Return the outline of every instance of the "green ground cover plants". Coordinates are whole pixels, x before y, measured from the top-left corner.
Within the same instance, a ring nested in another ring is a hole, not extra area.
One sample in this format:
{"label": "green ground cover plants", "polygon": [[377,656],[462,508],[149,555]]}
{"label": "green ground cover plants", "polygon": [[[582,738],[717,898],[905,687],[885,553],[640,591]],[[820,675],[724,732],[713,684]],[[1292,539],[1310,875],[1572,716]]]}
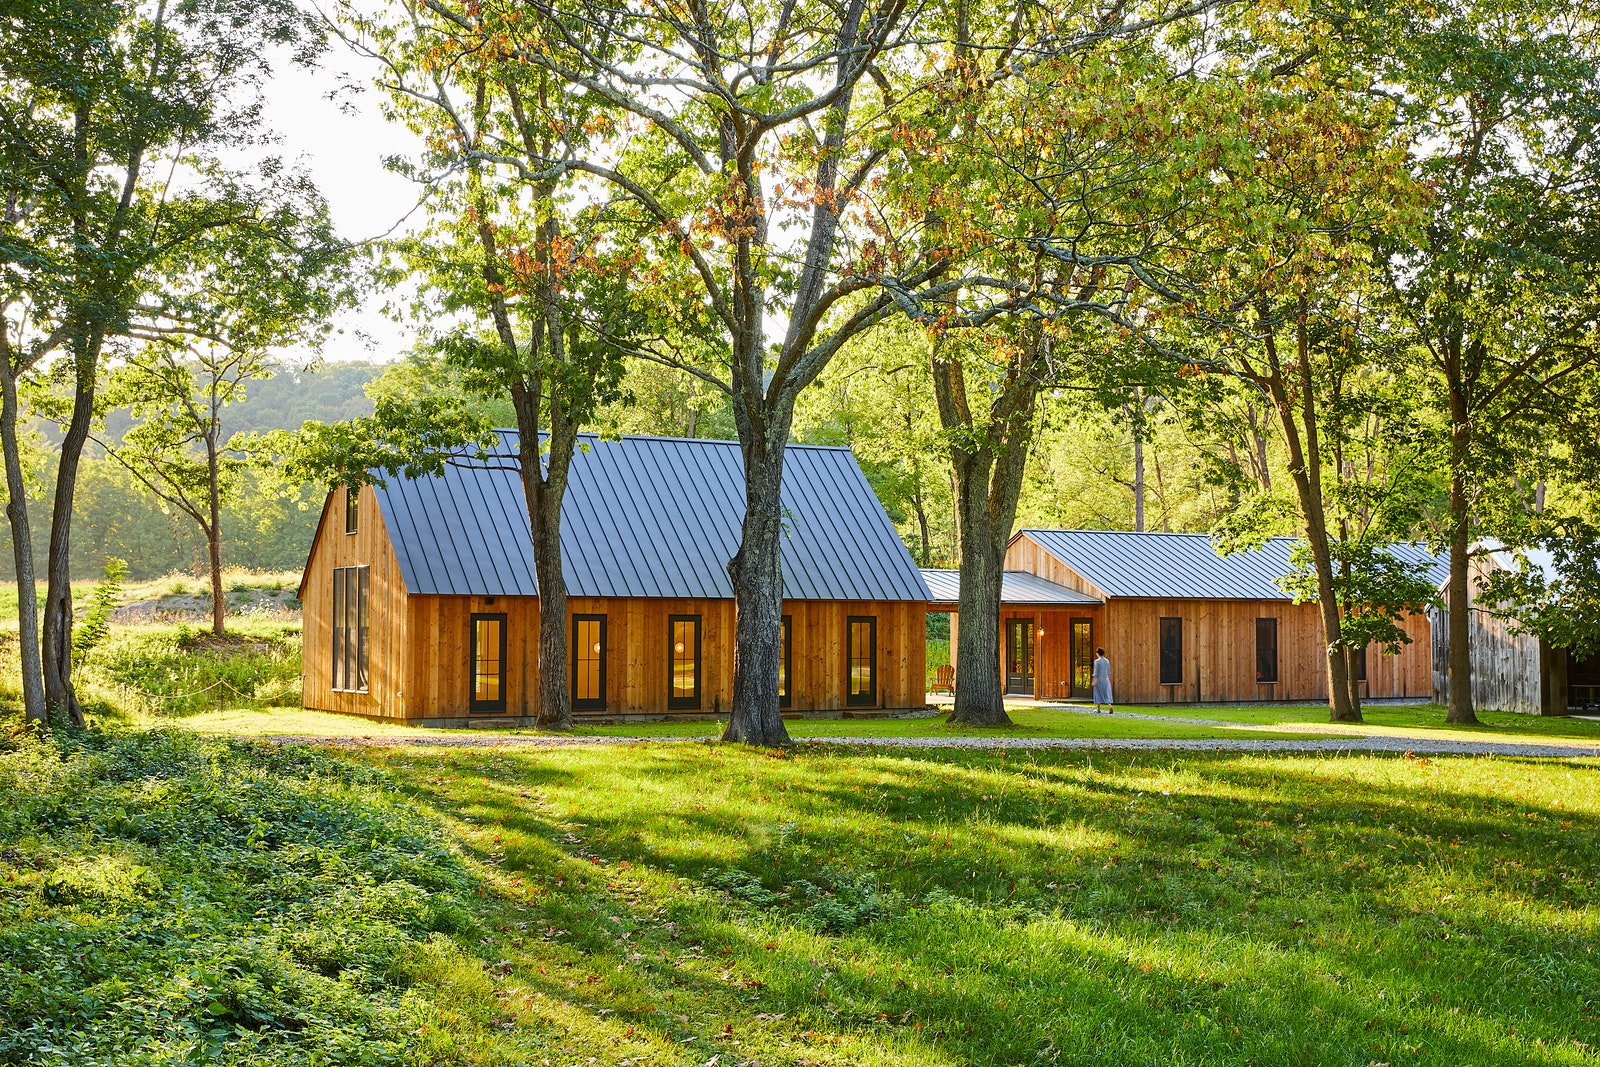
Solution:
{"label": "green ground cover plants", "polygon": [[299,748],[282,748],[163,731],[12,739],[0,758],[0,1064],[376,1064],[429,1062],[434,1056],[429,993],[415,976],[449,974],[476,922],[464,903],[476,881],[433,822],[395,799],[372,770]]}

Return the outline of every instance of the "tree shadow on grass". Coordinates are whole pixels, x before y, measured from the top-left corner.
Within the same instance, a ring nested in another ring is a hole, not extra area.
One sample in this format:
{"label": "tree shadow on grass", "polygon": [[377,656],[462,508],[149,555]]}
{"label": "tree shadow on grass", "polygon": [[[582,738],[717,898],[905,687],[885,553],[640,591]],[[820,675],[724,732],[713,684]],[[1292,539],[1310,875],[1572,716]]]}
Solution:
{"label": "tree shadow on grass", "polygon": [[[1508,861],[1549,869],[1550,837],[1528,832],[1525,803],[1422,782],[1351,782],[1341,791],[1317,763],[1204,756],[1153,764],[1144,756],[1071,755],[1023,760],[978,754],[773,757],[730,750],[660,750],[453,757],[481,774],[463,796],[462,775],[413,794],[448,820],[493,828],[502,839],[468,843],[501,873],[544,881],[532,914],[565,925],[582,966],[614,970],[594,990],[596,1003],[655,1007],[629,1024],[680,1044],[678,1014],[688,1014],[705,1048],[735,1049],[704,1020],[725,1017],[752,1029],[769,1063],[875,1046],[883,1062],[1512,1063],[1592,1062],[1593,1053],[1562,1042],[1600,1038],[1586,991],[1600,987],[1593,954],[1574,955],[1585,923],[1564,931],[1532,901],[1510,907],[1498,893]],[[889,904],[851,929],[825,931],[802,881],[838,902],[847,887],[873,886]],[[1570,818],[1571,868],[1594,867],[1600,821],[1584,812]],[[1406,895],[1447,886],[1474,902],[1447,910]],[[1146,785],[1163,772],[1188,776],[1183,795],[1162,797]],[[748,876],[725,893],[704,883],[733,868]],[[575,1002],[571,990],[546,981],[541,995]]]}

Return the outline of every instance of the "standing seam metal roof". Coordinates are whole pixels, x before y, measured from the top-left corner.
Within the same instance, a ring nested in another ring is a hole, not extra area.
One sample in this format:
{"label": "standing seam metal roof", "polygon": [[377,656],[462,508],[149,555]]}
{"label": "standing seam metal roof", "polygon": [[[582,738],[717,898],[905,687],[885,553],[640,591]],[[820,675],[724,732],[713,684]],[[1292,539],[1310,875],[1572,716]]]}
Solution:
{"label": "standing seam metal roof", "polygon": [[[562,564],[570,596],[732,598],[726,563],[738,548],[744,510],[742,457],[737,442],[629,436],[610,441],[585,433],[574,456],[562,512]],[[419,479],[390,478],[375,490],[408,592],[419,594],[537,596],[530,524],[517,466],[517,432],[501,429],[499,442],[484,460],[467,451],[451,461],[442,476]],[[787,599],[929,600],[926,584],[848,448],[791,445],[786,448],[782,492],[785,520],[781,549],[784,595]]]}
{"label": "standing seam metal roof", "polygon": [[[1208,535],[1117,531],[1024,529],[1017,535],[1030,537],[1052,555],[1111,597],[1292,600],[1277,582],[1292,571],[1289,554],[1299,539],[1283,537],[1270,539],[1263,547],[1219,557]],[[1427,565],[1430,579],[1438,580],[1448,570],[1448,561],[1420,545],[1395,542],[1387,547],[1400,560]]]}
{"label": "standing seam metal roof", "polygon": [[[1028,572],[1009,570],[1002,573],[1001,604],[1033,605],[1052,604],[1081,605],[1097,605],[1103,603],[1101,599],[1053,582]],[[936,603],[955,603],[959,602],[960,574],[959,570],[923,568],[921,573]]]}

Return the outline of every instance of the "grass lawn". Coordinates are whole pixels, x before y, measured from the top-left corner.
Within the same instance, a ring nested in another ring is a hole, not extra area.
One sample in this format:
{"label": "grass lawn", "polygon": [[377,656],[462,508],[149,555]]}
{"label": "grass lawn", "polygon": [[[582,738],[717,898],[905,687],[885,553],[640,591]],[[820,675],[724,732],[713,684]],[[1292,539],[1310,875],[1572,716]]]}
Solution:
{"label": "grass lawn", "polygon": [[325,756],[166,731],[51,752],[27,741],[0,762],[0,1062],[402,1063],[687,1065],[1374,1064],[1600,1064],[1600,761],[1269,757],[1166,753],[874,751],[820,747],[781,753],[695,745],[547,750],[369,750]]}

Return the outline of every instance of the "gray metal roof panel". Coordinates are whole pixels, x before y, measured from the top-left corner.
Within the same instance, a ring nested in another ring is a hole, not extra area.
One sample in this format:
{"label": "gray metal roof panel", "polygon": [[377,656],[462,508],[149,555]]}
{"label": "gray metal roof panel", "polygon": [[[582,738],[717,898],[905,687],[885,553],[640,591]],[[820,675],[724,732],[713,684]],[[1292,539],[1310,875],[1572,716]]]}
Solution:
{"label": "gray metal roof panel", "polygon": [[[1185,599],[1237,599],[1290,600],[1277,581],[1291,571],[1290,552],[1299,541],[1294,538],[1272,538],[1260,548],[1218,556],[1208,535],[1117,531],[1028,529],[1020,531],[1110,596]],[[1398,543],[1387,546],[1398,559],[1427,565],[1430,579],[1439,573],[1442,560],[1422,545]]]}
{"label": "gray metal roof panel", "polygon": [[[1004,571],[1002,577],[1001,604],[1032,605],[1061,604],[1066,605],[1093,605],[1104,603],[1101,599],[1072,589],[1025,571]],[[959,570],[922,568],[921,573],[935,603],[955,603],[959,601]]]}
{"label": "gray metal roof panel", "polygon": [[[605,440],[585,434],[574,456],[562,513],[562,555],[569,596],[731,598],[726,565],[738,547],[744,508],[742,456],[736,442],[640,437]],[[536,595],[529,519],[516,466],[516,432],[500,431],[501,439],[485,461],[465,453],[451,462],[440,477],[411,480],[393,477],[376,490],[407,588],[415,594]],[[786,599],[928,600],[922,577],[848,449],[793,445],[786,450],[783,491],[785,527],[781,548]]]}

